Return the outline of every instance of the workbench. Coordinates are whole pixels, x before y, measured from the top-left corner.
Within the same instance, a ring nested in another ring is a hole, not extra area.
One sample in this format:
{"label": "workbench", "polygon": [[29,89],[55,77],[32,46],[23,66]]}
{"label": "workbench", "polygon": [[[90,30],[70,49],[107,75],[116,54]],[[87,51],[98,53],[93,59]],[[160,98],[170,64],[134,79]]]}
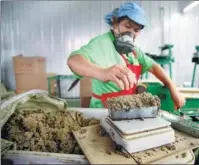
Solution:
{"label": "workbench", "polygon": [[[86,151],[85,150],[84,144],[83,149],[87,156],[81,155],[62,154],[54,153],[38,152],[26,151],[8,150],[3,158],[10,159],[16,164],[26,163],[29,164],[53,164],[51,163],[58,164],[87,164],[90,162],[86,158],[90,157],[90,153],[88,156]],[[193,153],[190,149],[199,145],[199,140],[195,139],[191,137],[191,142],[195,143],[194,145],[190,144],[190,142],[187,142],[186,145],[183,145],[183,150],[171,155],[171,151],[168,157],[164,157],[159,156],[159,160],[154,161],[154,154],[151,158],[153,159],[144,159],[150,161],[150,163],[157,163],[155,164],[162,163],[176,163],[176,161],[179,163],[184,164],[189,163],[193,164],[193,163],[195,159]],[[95,118],[100,120],[101,118],[105,117],[109,114],[108,113],[107,109],[92,108],[68,108],[69,111],[78,111],[83,113],[86,117],[91,118]],[[97,144],[97,146],[103,148],[104,145],[101,145],[101,142],[97,142],[93,141],[93,136],[96,136],[96,131],[88,131],[89,135],[89,137],[86,142],[84,137],[82,140],[84,140],[83,144],[84,143],[89,143],[89,146],[95,145],[95,146],[92,150],[93,158],[95,158],[94,155],[98,156],[98,151],[102,151],[101,155],[104,156],[110,155],[106,153],[103,153],[102,148],[102,150],[98,150],[98,148],[95,148]],[[131,162],[133,161],[120,155],[115,155],[113,152],[111,157],[115,157],[116,159],[113,159],[112,158],[112,163],[120,163],[117,161],[118,157],[120,161],[121,160],[125,159],[126,160],[122,163],[128,162],[126,163],[137,164]],[[110,160],[109,159],[105,160],[99,158],[95,160],[100,164],[106,163],[110,164]],[[111,145],[110,140],[108,137],[100,137],[105,140],[108,144],[105,148],[105,152],[107,148],[107,147]],[[144,155],[140,157],[148,157],[148,156],[144,154],[150,154],[150,151],[146,153],[144,151],[143,153]],[[96,129],[94,128],[98,126],[97,125],[92,127],[86,128],[89,129]],[[178,137],[182,140],[185,135]],[[90,150],[90,148],[86,146],[86,150]],[[89,163],[95,163],[93,161]],[[89,134],[92,133],[91,137]],[[139,159],[139,155],[137,158]],[[98,161],[101,160],[101,162]],[[165,152],[160,152],[163,153]],[[157,154],[160,155],[162,154]]]}
{"label": "workbench", "polygon": [[[81,128],[86,130],[84,134],[82,134],[82,131],[74,131],[75,137],[89,161],[92,164],[112,164],[116,163],[123,164],[135,164],[139,163],[144,164],[170,163],[177,163],[181,162],[181,164],[187,164],[178,158],[182,157],[182,155],[186,155],[190,158],[189,163],[194,163],[192,162],[196,159],[191,156],[191,158],[188,152],[194,153],[190,150],[199,147],[199,139],[190,136],[184,133],[175,130],[176,136],[176,140],[175,142],[176,150],[167,150],[166,147],[159,147],[141,152],[135,153],[132,155],[136,158],[137,162],[133,159],[129,159],[123,156],[124,155],[119,155],[114,152],[114,144],[109,136],[100,136],[98,133],[99,125],[91,126],[83,128]],[[83,112],[87,117],[100,119],[105,117],[109,114],[107,109],[98,109],[82,108],[78,108],[78,111]],[[75,110],[75,108],[72,109]]]}

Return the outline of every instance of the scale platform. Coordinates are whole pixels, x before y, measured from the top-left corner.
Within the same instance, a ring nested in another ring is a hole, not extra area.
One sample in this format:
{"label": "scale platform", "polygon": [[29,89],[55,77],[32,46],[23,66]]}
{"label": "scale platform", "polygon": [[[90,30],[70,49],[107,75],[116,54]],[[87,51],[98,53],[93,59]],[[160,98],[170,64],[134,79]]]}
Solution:
{"label": "scale platform", "polygon": [[128,120],[113,121],[109,117],[101,119],[101,124],[102,126],[110,136],[113,141],[118,145],[123,147],[124,148],[123,152],[127,152],[132,153],[142,151],[152,148],[172,143],[175,141],[175,135],[174,131],[170,126],[171,123],[159,117],[155,118],[149,118],[142,120],[138,119]]}

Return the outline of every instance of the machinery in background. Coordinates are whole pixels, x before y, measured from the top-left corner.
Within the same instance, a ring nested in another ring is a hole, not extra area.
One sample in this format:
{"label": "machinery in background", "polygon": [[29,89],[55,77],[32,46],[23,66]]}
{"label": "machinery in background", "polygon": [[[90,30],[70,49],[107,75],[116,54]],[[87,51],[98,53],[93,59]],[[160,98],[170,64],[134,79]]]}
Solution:
{"label": "machinery in background", "polygon": [[[145,80],[147,81],[142,81],[142,84],[144,84],[146,88],[146,91],[154,95],[156,95],[160,98],[161,102],[161,109],[169,112],[173,114],[180,115],[180,112],[174,109],[174,104],[168,88],[164,86],[161,82],[157,81],[149,81]],[[181,108],[182,113],[193,118],[197,119],[198,116],[199,118],[199,89],[195,88],[178,88],[180,92],[182,92],[186,99],[186,103],[184,107]]]}
{"label": "machinery in background", "polygon": [[[170,44],[166,44],[164,45],[160,47],[159,47],[161,51],[161,54],[159,55],[147,53],[145,54],[150,57],[164,68],[164,65],[169,65],[169,72],[171,79],[172,77],[172,63],[174,62],[174,58],[172,50],[172,48],[175,46]],[[146,78],[148,78],[148,73],[146,73]]]}
{"label": "machinery in background", "polygon": [[177,130],[181,131],[193,137],[198,138],[199,138],[199,124],[186,118],[182,118],[179,116],[177,116],[173,114],[169,113],[165,111],[161,111],[160,114],[161,117],[171,122],[172,129],[173,128]]}
{"label": "machinery in background", "polygon": [[199,46],[196,46],[195,49],[196,49],[196,53],[194,53],[194,55],[192,59],[192,62],[195,63],[194,66],[192,78],[192,84],[191,85],[193,88],[194,84],[195,76],[196,72],[196,68],[199,63]]}

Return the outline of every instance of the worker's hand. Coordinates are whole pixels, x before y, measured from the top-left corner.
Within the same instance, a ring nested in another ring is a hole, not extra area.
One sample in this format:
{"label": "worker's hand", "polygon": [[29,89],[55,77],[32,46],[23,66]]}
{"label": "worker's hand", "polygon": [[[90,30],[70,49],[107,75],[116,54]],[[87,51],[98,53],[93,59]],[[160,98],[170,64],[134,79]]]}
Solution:
{"label": "worker's hand", "polygon": [[128,68],[122,65],[115,65],[105,69],[102,69],[101,74],[101,81],[106,82],[107,82],[111,81],[115,83],[119,88],[128,90],[128,89],[133,87],[137,82],[136,81],[136,77],[134,73]]}
{"label": "worker's hand", "polygon": [[183,95],[176,89],[175,91],[171,92],[171,95],[174,102],[174,105],[175,109],[178,109],[185,105],[186,101]]}

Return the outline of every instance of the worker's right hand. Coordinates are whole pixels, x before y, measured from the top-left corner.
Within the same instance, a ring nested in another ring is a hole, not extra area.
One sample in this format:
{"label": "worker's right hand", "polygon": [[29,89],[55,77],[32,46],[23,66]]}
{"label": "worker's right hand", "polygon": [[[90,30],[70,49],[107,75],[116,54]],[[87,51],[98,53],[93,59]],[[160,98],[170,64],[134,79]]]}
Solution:
{"label": "worker's right hand", "polygon": [[137,83],[136,79],[136,75],[128,68],[126,66],[120,65],[115,65],[108,68],[104,69],[101,70],[101,76],[100,80],[104,82],[108,82],[111,81],[115,83],[119,88],[129,90],[129,88],[131,88]]}

